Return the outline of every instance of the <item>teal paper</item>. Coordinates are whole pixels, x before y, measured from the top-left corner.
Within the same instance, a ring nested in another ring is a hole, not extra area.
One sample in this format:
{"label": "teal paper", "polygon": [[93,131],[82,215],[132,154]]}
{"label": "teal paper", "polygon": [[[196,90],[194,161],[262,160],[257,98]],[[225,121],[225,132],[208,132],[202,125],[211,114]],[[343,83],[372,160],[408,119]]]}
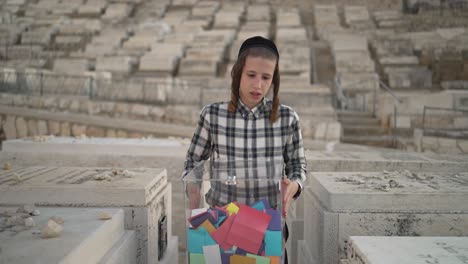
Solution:
{"label": "teal paper", "polygon": [[247,253],[246,257],[251,257],[256,259],[256,264],[270,264],[270,259],[267,257],[266,257],[255,255],[248,253]]}
{"label": "teal paper", "polygon": [[265,206],[263,202],[264,201],[259,201],[257,202],[251,206],[253,208],[259,211],[261,211],[265,210]]}
{"label": "teal paper", "polygon": [[265,255],[268,256],[282,256],[282,236],[281,231],[274,231],[266,230],[264,241],[265,241]]}
{"label": "teal paper", "polygon": [[190,253],[196,253],[203,254],[203,246],[205,239],[205,233],[208,234],[208,233],[205,228],[201,227],[197,228],[199,229],[188,229],[188,249]]}
{"label": "teal paper", "polygon": [[205,228],[200,226],[199,228],[195,229],[188,229],[188,249],[190,253],[194,253],[203,254],[203,246],[212,245],[213,245],[217,244],[215,240],[213,240],[213,239]]}
{"label": "teal paper", "polygon": [[205,258],[203,254],[191,253],[190,254],[190,264],[203,264],[207,263],[205,262]]}

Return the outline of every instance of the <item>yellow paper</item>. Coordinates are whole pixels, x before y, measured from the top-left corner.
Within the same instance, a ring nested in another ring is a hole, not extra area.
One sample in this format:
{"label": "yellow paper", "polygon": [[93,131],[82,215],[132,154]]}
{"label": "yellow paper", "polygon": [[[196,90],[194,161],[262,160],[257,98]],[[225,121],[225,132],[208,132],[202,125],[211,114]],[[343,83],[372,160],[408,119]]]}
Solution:
{"label": "yellow paper", "polygon": [[226,208],[226,209],[229,213],[229,216],[233,214],[237,214],[238,210],[239,212],[239,207],[234,204],[235,203],[230,203]]}
{"label": "yellow paper", "polygon": [[256,259],[254,258],[244,256],[240,255],[233,255],[231,256],[230,257],[230,263],[233,264],[256,264]]}
{"label": "yellow paper", "polygon": [[209,232],[207,233],[211,233],[217,229],[211,224],[212,223],[208,220],[206,220],[200,225],[203,227]]}

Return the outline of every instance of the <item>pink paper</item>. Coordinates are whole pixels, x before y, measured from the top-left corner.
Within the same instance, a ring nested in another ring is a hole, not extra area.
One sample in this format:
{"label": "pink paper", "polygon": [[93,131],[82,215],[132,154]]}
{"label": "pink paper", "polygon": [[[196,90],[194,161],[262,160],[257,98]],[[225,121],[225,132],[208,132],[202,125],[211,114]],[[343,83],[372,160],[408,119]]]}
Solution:
{"label": "pink paper", "polygon": [[227,218],[219,228],[214,231],[210,234],[213,239],[218,243],[223,250],[228,250],[233,245],[227,242],[227,238],[230,232],[232,224],[237,216],[236,215],[232,215]]}
{"label": "pink paper", "polygon": [[265,235],[265,233],[271,219],[271,216],[265,213],[252,208],[246,205],[239,205],[240,208],[232,225],[229,233],[227,237],[227,242],[232,245],[239,247],[252,254],[257,254],[260,248]]}

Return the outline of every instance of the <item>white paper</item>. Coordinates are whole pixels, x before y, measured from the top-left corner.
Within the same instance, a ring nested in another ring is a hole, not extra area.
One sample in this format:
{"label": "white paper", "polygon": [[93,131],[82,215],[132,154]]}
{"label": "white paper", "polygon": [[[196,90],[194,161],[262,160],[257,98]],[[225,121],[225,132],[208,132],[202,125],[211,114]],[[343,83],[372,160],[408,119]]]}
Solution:
{"label": "white paper", "polygon": [[208,246],[203,246],[203,250],[206,264],[222,264],[220,250],[219,245],[210,245]]}

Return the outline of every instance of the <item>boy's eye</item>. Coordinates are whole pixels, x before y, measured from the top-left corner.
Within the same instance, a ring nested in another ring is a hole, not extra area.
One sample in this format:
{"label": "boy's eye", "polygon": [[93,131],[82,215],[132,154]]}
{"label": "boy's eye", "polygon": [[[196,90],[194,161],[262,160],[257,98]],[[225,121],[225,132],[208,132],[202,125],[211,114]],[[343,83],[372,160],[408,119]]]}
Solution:
{"label": "boy's eye", "polygon": [[266,76],[262,76],[264,77],[261,79],[265,80],[269,80],[270,78]]}
{"label": "boy's eye", "polygon": [[248,74],[249,77],[255,77],[255,74]]}

